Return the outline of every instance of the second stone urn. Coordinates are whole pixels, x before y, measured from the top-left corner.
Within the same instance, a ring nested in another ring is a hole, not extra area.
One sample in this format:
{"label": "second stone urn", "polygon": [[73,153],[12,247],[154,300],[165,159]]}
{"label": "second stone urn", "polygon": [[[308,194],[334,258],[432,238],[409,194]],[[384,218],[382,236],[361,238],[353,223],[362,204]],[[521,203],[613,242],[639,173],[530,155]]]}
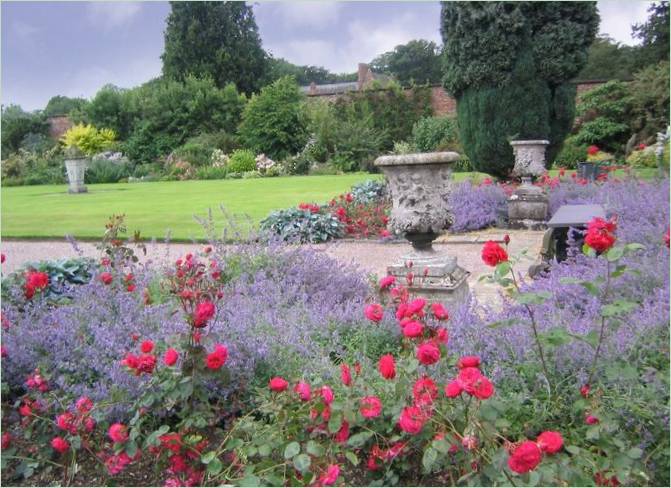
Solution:
{"label": "second stone urn", "polygon": [[546,161],[545,154],[549,140],[515,140],[510,142],[515,156],[515,163],[512,175],[521,179],[521,184],[517,189],[508,199],[508,209],[509,227],[514,228],[539,229],[545,228],[548,210],[548,196],[542,189],[532,184],[534,178],[542,175],[546,170],[545,165]]}
{"label": "second stone urn", "polygon": [[388,267],[388,273],[396,277],[400,283],[407,285],[409,291],[430,299],[436,300],[453,307],[465,301],[468,295],[467,277],[470,273],[459,266],[456,258],[438,253],[432,246],[432,242],[452,225],[452,216],[449,205],[449,198],[452,181],[452,165],[460,159],[459,153],[451,152],[441,152],[385,156],[377,158],[375,164],[386,176],[392,201],[390,224],[391,229],[394,233],[401,234],[412,244],[412,251],[402,257],[401,262]]}

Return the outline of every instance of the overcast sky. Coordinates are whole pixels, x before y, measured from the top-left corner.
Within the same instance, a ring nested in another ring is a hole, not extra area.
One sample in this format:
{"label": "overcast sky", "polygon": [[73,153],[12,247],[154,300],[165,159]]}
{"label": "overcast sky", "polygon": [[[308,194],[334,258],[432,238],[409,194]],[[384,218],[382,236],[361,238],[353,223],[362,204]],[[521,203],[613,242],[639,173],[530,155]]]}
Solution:
{"label": "overcast sky", "polygon": [[[135,86],[160,74],[165,21],[170,9],[168,2],[20,2],[2,1],[1,68],[2,104],[17,103],[27,110],[42,109],[53,95],[92,97],[103,84],[110,83],[123,87]],[[354,72],[358,62],[366,62],[378,55],[412,39],[421,38],[440,42],[439,25],[440,4],[434,2],[255,2],[254,9],[264,48],[277,57],[282,57],[294,63],[324,66],[333,72]],[[597,2],[602,21],[600,31],[625,44],[636,44],[631,37],[631,24],[644,21],[649,2],[630,0],[607,0]]]}

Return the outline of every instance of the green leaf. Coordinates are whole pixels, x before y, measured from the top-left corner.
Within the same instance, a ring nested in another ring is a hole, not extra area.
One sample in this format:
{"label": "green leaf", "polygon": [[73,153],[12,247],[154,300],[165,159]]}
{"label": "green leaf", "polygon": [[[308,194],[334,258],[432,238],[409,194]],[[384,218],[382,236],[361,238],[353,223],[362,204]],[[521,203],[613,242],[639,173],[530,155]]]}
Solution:
{"label": "green leaf", "polygon": [[536,471],[531,471],[529,474],[529,481],[528,485],[531,486],[535,486],[539,484],[540,480],[540,474]]}
{"label": "green leaf", "polygon": [[607,251],[607,252],[605,256],[608,261],[610,262],[614,262],[620,259],[624,254],[624,248],[622,247],[614,247]]}
{"label": "green leaf", "polygon": [[217,452],[213,451],[209,451],[201,456],[201,463],[205,464],[209,464],[215,457]]}
{"label": "green leaf", "polygon": [[300,445],[299,443],[294,441],[295,442],[291,442],[285,447],[284,456],[285,459],[290,459],[300,453]]}
{"label": "green leaf", "polygon": [[556,327],[546,332],[539,334],[539,339],[543,342],[555,346],[560,346],[572,342],[572,337],[565,329],[560,327]]}
{"label": "green leaf", "polygon": [[585,243],[582,247],[582,252],[589,257],[596,257],[596,251],[592,248],[586,244]]}
{"label": "green leaf", "polygon": [[534,293],[532,292],[524,293],[518,293],[513,297],[521,304],[533,304],[538,305],[542,304],[552,296],[550,292],[546,291],[542,291]]}
{"label": "green leaf", "polygon": [[632,459],[639,459],[641,458],[643,454],[643,450],[639,448],[635,447],[630,449],[627,452],[627,456]]}
{"label": "green leaf", "polygon": [[239,483],[239,485],[245,487],[255,487],[262,486],[258,477],[252,474],[247,474]]}
{"label": "green leaf", "polygon": [[215,475],[219,473],[223,468],[223,464],[220,459],[216,458],[215,457],[212,461],[207,464],[207,470],[208,474]]}
{"label": "green leaf", "polygon": [[570,445],[565,448],[568,452],[572,454],[577,455],[581,452],[581,450],[578,446],[572,445]]}
{"label": "green leaf", "polygon": [[305,473],[309,469],[311,462],[311,458],[306,454],[299,454],[293,458],[293,463],[296,469],[298,469],[301,473]]}
{"label": "green leaf", "polygon": [[431,471],[431,469],[437,459],[438,455],[438,451],[432,448],[433,447],[428,447],[424,452],[422,460],[422,465],[427,471]]}
{"label": "green leaf", "polygon": [[334,433],[338,432],[342,424],[342,414],[332,414],[331,418],[329,420],[328,425],[328,429],[330,433]]}
{"label": "green leaf", "polygon": [[629,243],[624,246],[624,249],[625,253],[629,253],[634,251],[646,249],[647,248],[643,245],[639,243]]}
{"label": "green leaf", "polygon": [[559,280],[561,284],[574,284],[576,285],[581,284],[582,281],[576,278],[570,277],[563,277],[559,279]]}
{"label": "green leaf", "polygon": [[346,451],[345,456],[350,462],[352,464],[357,467],[359,463],[359,460],[355,453],[350,451]]}
{"label": "green leaf", "polygon": [[352,447],[360,447],[374,434],[369,431],[364,431],[351,436],[348,441],[348,445]]}
{"label": "green leaf", "polygon": [[448,442],[443,439],[438,439],[440,440],[434,440],[431,444],[432,448],[443,454],[447,454],[450,448],[450,446]]}
{"label": "green leaf", "polygon": [[619,315],[624,314],[636,308],[639,305],[636,303],[623,300],[618,300],[608,305],[604,305],[601,310],[601,316],[606,317],[611,317]]}
{"label": "green leaf", "polygon": [[135,441],[130,441],[126,444],[125,449],[125,451],[127,455],[131,458],[132,458],[136,455],[138,448],[138,447]]}
{"label": "green leaf", "polygon": [[259,445],[258,452],[259,456],[264,457],[268,457],[271,453],[271,448],[268,444],[264,444],[260,446]]}
{"label": "green leaf", "polygon": [[306,448],[306,452],[311,455],[318,457],[322,456],[324,452],[324,448],[319,444],[313,440],[311,440],[307,442]]}
{"label": "green leaf", "polygon": [[503,327],[507,327],[517,323],[520,320],[512,318],[514,319],[507,319],[494,322],[487,325],[488,328],[493,329],[497,329]]}
{"label": "green leaf", "polygon": [[612,272],[611,273],[611,277],[614,278],[615,278],[620,276],[626,272],[627,268],[625,265],[618,265],[614,271]]}

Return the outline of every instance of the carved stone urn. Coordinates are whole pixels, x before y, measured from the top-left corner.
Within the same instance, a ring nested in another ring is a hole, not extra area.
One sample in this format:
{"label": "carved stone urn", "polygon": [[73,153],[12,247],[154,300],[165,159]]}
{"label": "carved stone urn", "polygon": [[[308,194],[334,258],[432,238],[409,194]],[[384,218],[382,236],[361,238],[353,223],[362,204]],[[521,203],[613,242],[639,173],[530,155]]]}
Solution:
{"label": "carved stone urn", "polygon": [[460,159],[459,153],[450,152],[429,153],[383,156],[376,159],[375,166],[379,167],[386,176],[392,201],[390,228],[394,233],[403,235],[412,244],[412,251],[402,257],[402,261],[388,267],[388,273],[395,276],[400,283],[406,284],[410,292],[454,306],[465,301],[468,295],[467,277],[470,273],[459,266],[455,257],[451,257],[438,253],[431,244],[438,236],[450,227],[453,221],[449,205],[449,198],[452,180],[452,165]]}
{"label": "carved stone urn", "polygon": [[545,164],[545,157],[546,147],[550,142],[546,140],[517,140],[511,142],[515,158],[515,164],[513,170],[513,176],[521,179],[522,185],[508,198],[508,207],[509,227],[516,228],[541,229],[545,227],[548,209],[548,197],[542,189],[532,184],[533,179],[541,175],[546,171]]}
{"label": "carved stone urn", "polygon": [[84,183],[85,172],[89,161],[87,158],[81,158],[69,157],[65,162],[66,170],[69,184],[68,193],[74,194],[87,192],[87,188]]}

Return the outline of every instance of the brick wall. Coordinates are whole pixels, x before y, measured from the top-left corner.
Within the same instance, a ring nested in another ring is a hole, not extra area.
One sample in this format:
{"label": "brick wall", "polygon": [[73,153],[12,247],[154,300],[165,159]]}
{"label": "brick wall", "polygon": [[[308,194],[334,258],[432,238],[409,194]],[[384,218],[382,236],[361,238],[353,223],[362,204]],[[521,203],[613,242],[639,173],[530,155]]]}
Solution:
{"label": "brick wall", "polygon": [[66,131],[74,125],[74,124],[68,116],[62,115],[64,116],[53,116],[48,118],[49,128],[49,136],[53,139],[57,140],[61,138]]}

